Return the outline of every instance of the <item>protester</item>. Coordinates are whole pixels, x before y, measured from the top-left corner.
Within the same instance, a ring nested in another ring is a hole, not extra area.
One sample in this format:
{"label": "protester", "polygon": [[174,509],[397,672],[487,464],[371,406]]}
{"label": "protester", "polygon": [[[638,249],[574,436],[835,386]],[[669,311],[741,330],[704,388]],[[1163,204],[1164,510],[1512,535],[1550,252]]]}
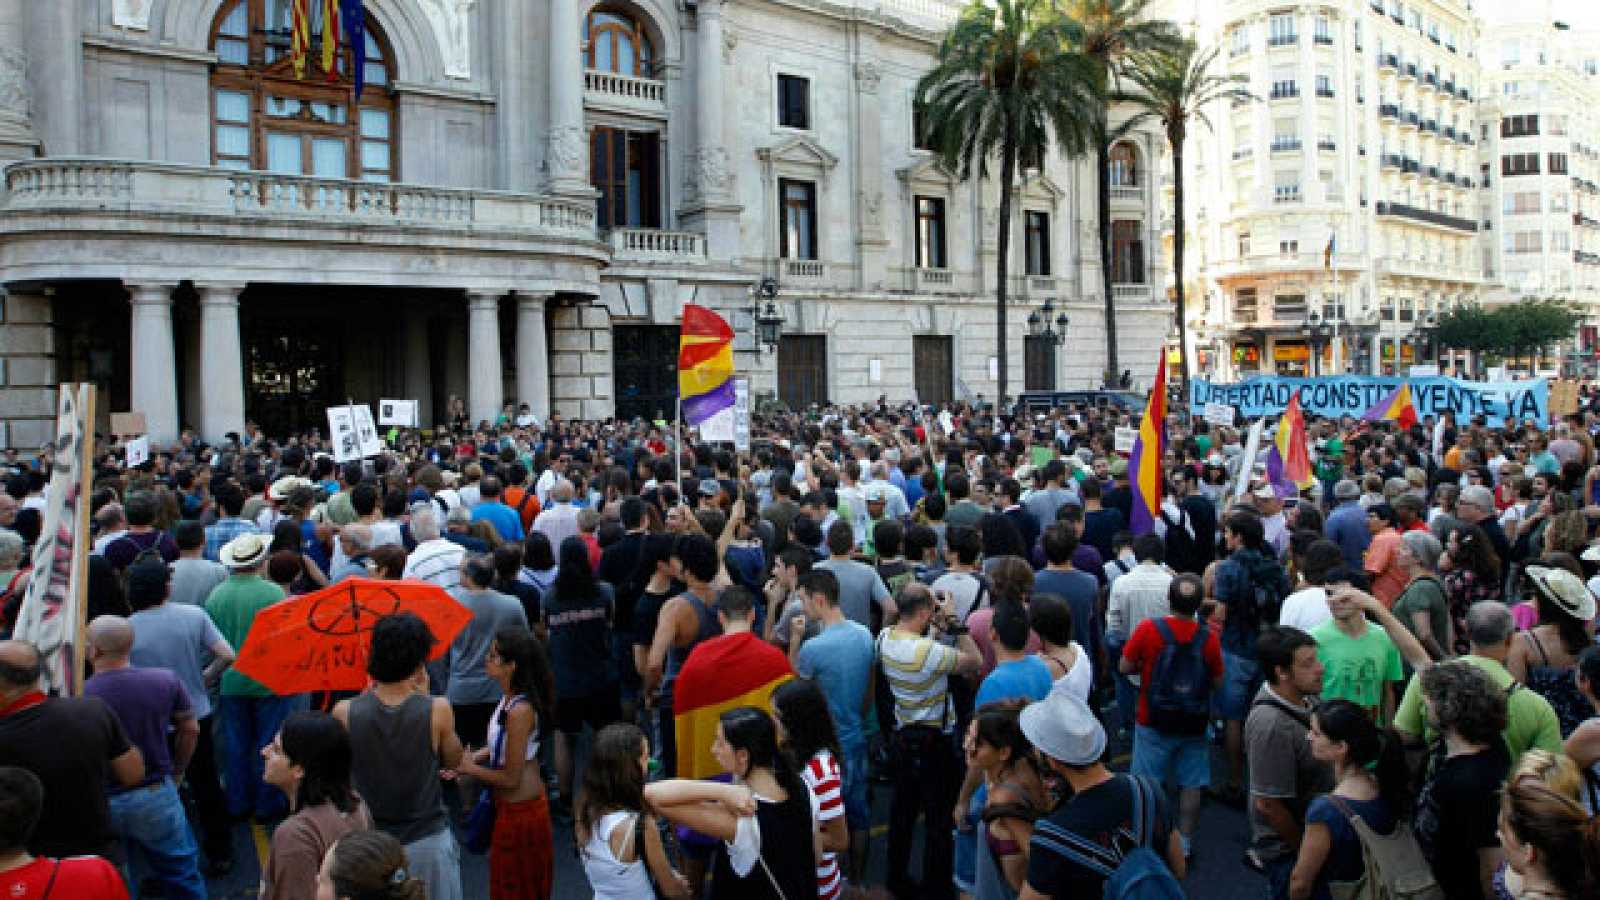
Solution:
{"label": "protester", "polygon": [[1253,700],[1244,735],[1250,766],[1249,806],[1250,848],[1266,876],[1272,900],[1289,898],[1291,876],[1302,845],[1304,823],[1312,798],[1334,786],[1329,769],[1313,756],[1308,736],[1323,681],[1323,668],[1312,636],[1293,628],[1272,628],[1261,632],[1257,648],[1265,682]]}
{"label": "protester", "polygon": [[1225,619],[1220,641],[1224,655],[1225,677],[1214,702],[1217,714],[1224,720],[1225,748],[1229,765],[1229,783],[1219,796],[1232,804],[1242,804],[1244,769],[1243,728],[1251,701],[1263,679],[1256,655],[1257,640],[1262,628],[1275,620],[1289,586],[1283,568],[1274,557],[1263,551],[1263,529],[1256,514],[1242,511],[1230,513],[1224,521],[1224,539],[1230,556],[1216,565],[1213,591],[1217,606]]}
{"label": "protester", "polygon": [[352,749],[349,736],[343,724],[326,712],[302,711],[290,715],[276,737],[264,750],[264,781],[285,793],[292,814],[273,830],[270,852],[262,874],[262,900],[316,900],[318,872],[329,850],[342,836],[374,827],[368,809],[351,784]]}
{"label": "protester", "polygon": [[482,748],[494,710],[502,698],[498,682],[485,670],[485,661],[496,634],[507,628],[528,629],[528,622],[521,604],[513,598],[492,590],[495,574],[492,559],[482,555],[466,555],[460,567],[460,587],[453,593],[454,599],[473,614],[471,620],[455,637],[449,652],[450,672],[446,695],[451,704],[457,734],[464,746]]}
{"label": "protester", "polygon": [[621,718],[619,681],[612,652],[610,623],[616,598],[611,584],[596,579],[589,563],[588,549],[579,538],[568,538],[561,546],[557,579],[542,601],[542,618],[548,630],[549,653],[554,672],[555,705],[551,711],[555,726],[555,758],[558,786],[564,813],[570,811],[578,742],[586,724],[593,733]]}
{"label": "protester", "polygon": [[1507,698],[1480,669],[1465,661],[1452,661],[1425,669],[1418,677],[1430,720],[1443,738],[1429,754],[1426,779],[1418,796],[1414,826],[1419,843],[1431,864],[1435,878],[1450,898],[1492,898],[1492,876],[1502,857],[1496,831],[1500,812],[1495,799],[1512,763],[1500,735],[1507,725]]}
{"label": "protester", "polygon": [[1403,534],[1396,558],[1407,579],[1407,583],[1393,605],[1393,613],[1407,628],[1428,653],[1430,659],[1436,662],[1454,655],[1454,643],[1449,606],[1442,583],[1437,576],[1437,567],[1442,551],[1439,541],[1428,532],[1412,530]]}
{"label": "protester", "polygon": [[1501,599],[1501,560],[1480,528],[1463,525],[1448,532],[1444,541],[1445,551],[1440,560],[1440,571],[1451,613],[1453,630],[1456,636],[1456,654],[1468,653],[1465,620],[1468,610],[1479,603]]}
{"label": "protester", "polygon": [[678,900],[689,898],[688,884],[675,871],[663,843],[657,817],[647,809],[645,790],[650,748],[643,732],[633,724],[615,723],[604,728],[596,735],[577,803],[574,828],[579,851],[595,900],[652,900],[657,896]]}
{"label": "protester", "polygon": [[391,835],[377,831],[357,831],[339,839],[327,855],[318,877],[318,898],[337,900],[368,900],[373,897],[385,900],[436,900],[439,896],[429,888],[427,880],[417,871],[410,851]]}
{"label": "protester", "polygon": [[849,851],[851,843],[845,808],[840,762],[841,751],[825,697],[814,682],[791,679],[772,692],[772,705],[780,748],[789,753],[799,767],[801,778],[809,790],[819,855],[816,866],[816,894],[819,900],[836,900],[841,896],[844,882],[839,856]]}
{"label": "protester", "polygon": [[1553,566],[1530,565],[1523,570],[1539,616],[1539,624],[1521,635],[1513,644],[1505,662],[1507,671],[1531,690],[1545,698],[1556,711],[1564,739],[1592,714],[1592,708],[1580,690],[1574,677],[1578,655],[1595,643],[1591,631],[1596,611],[1595,599],[1581,579],[1566,569]]}
{"label": "protester", "polygon": [[1516,774],[1506,783],[1499,804],[1498,833],[1505,860],[1522,885],[1515,897],[1531,900],[1573,900],[1592,895],[1596,879],[1600,877],[1600,836],[1591,811],[1555,790],[1534,774]]}
{"label": "protester", "polygon": [[79,900],[127,900],[129,893],[117,871],[107,860],[96,856],[53,858],[46,851],[35,851],[34,833],[46,806],[46,788],[40,778],[27,768],[0,764],[0,892],[7,898],[48,898],[52,892]]}

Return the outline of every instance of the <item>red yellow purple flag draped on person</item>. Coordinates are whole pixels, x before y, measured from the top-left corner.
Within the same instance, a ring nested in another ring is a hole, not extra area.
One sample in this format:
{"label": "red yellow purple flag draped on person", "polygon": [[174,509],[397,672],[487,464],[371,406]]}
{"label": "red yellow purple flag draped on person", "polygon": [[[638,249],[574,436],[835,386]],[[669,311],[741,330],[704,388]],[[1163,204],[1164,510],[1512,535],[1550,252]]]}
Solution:
{"label": "red yellow purple flag draped on person", "polygon": [[725,772],[710,750],[720,717],[725,711],[744,706],[753,706],[772,712],[771,694],[779,686],[793,677],[787,656],[747,632],[742,635],[723,636],[701,643],[689,656],[675,682],[672,700],[677,767],[676,777],[702,779],[715,777]]}
{"label": "red yellow purple flag draped on person", "polygon": [[1148,533],[1153,530],[1155,521],[1160,512],[1163,482],[1162,465],[1166,443],[1165,424],[1167,402],[1166,389],[1166,350],[1162,348],[1158,361],[1154,382],[1142,417],[1129,465],[1133,495],[1130,528],[1135,535]]}
{"label": "red yellow purple flag draped on person", "polygon": [[683,310],[678,368],[679,388],[683,419],[690,425],[697,425],[723,409],[732,407],[735,402],[734,369],[732,345],[733,331],[726,321],[710,309],[694,304],[686,304]]}

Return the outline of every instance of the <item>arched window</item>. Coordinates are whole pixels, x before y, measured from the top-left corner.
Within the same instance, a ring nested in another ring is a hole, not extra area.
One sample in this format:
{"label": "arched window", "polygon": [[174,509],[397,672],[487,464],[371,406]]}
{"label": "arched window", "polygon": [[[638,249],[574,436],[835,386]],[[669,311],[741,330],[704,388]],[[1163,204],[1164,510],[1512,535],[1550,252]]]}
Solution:
{"label": "arched window", "polygon": [[219,167],[388,182],[398,178],[399,168],[395,152],[396,110],[390,91],[393,77],[389,47],[370,14],[366,19],[364,89],[359,101],[354,98],[353,52],[342,47],[331,74],[322,69],[323,3],[310,2],[312,40],[303,78],[297,78],[291,58],[292,0],[235,0],[219,13],[211,42],[219,61],[212,74],[213,162]]}
{"label": "arched window", "polygon": [[589,13],[586,24],[586,66],[591,69],[638,77],[655,78],[657,63],[655,49],[642,23],[636,18],[620,10],[608,8],[597,8]]}
{"label": "arched window", "polygon": [[1110,171],[1110,185],[1120,187],[1133,187],[1138,185],[1138,159],[1137,150],[1131,143],[1119,142],[1111,148],[1109,161]]}

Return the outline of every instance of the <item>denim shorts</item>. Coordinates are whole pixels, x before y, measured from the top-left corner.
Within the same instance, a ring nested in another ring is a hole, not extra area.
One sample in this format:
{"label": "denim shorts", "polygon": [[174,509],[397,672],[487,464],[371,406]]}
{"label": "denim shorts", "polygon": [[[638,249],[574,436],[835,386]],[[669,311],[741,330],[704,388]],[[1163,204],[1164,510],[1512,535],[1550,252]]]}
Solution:
{"label": "denim shorts", "polygon": [[1222,684],[1213,697],[1213,711],[1220,718],[1231,721],[1242,721],[1247,718],[1249,707],[1261,684],[1260,666],[1257,661],[1233,654],[1223,650],[1225,672]]}
{"label": "denim shorts", "polygon": [[1210,785],[1209,744],[1205,735],[1184,735],[1166,734],[1146,725],[1136,725],[1130,774],[1143,776],[1164,784],[1170,774],[1179,788],[1204,788]]}
{"label": "denim shorts", "polygon": [[870,805],[869,794],[870,778],[867,742],[863,739],[857,742],[842,744],[841,784],[848,827],[851,833],[866,833],[870,826]]}

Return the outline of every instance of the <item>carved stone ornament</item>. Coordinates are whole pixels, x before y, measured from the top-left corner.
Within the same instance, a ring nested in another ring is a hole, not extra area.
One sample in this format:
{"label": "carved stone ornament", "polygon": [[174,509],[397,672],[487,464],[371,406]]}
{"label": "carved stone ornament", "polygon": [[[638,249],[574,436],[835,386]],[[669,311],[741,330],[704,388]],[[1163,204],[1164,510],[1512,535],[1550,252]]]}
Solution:
{"label": "carved stone ornament", "polygon": [[861,196],[863,224],[866,230],[876,233],[881,227],[882,191],[874,191],[870,193],[863,192]]}
{"label": "carved stone ornament", "polygon": [[0,47],[0,113],[9,113],[18,118],[27,119],[30,108],[26,74],[27,60],[25,52],[19,48]]}
{"label": "carved stone ornament", "polygon": [[689,197],[697,199],[706,199],[722,197],[731,193],[733,178],[729,156],[725,149],[718,145],[696,151],[691,160],[690,172],[686,180]]}
{"label": "carved stone ornament", "polygon": [[856,64],[855,69],[855,76],[860,90],[864,93],[876,93],[881,79],[881,71],[875,62],[867,61]]}
{"label": "carved stone ornament", "polygon": [[585,136],[583,127],[570,125],[553,128],[548,137],[547,163],[551,174],[556,177],[581,173],[585,154]]}
{"label": "carved stone ornament", "polygon": [[724,65],[731,65],[733,62],[734,54],[739,41],[737,33],[731,28],[725,25],[722,36],[722,57]]}
{"label": "carved stone ornament", "polygon": [[421,6],[431,25],[438,43],[444,67],[444,73],[447,77],[466,80],[470,78],[470,17],[477,0],[421,0]]}
{"label": "carved stone ornament", "polygon": [[148,32],[151,10],[154,0],[114,0],[112,14],[112,20],[115,27]]}

